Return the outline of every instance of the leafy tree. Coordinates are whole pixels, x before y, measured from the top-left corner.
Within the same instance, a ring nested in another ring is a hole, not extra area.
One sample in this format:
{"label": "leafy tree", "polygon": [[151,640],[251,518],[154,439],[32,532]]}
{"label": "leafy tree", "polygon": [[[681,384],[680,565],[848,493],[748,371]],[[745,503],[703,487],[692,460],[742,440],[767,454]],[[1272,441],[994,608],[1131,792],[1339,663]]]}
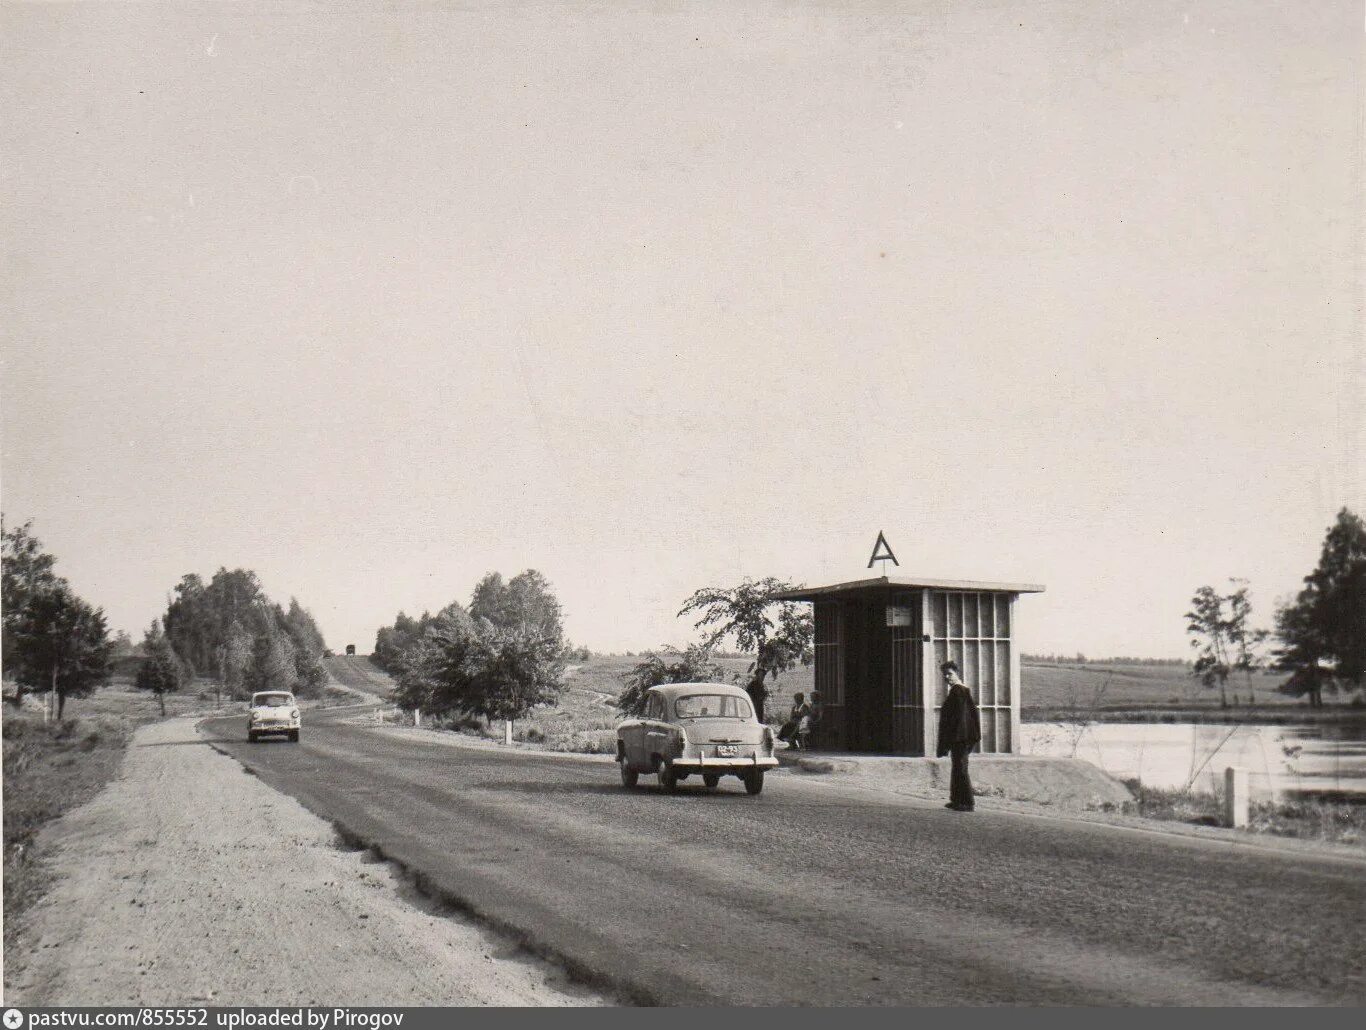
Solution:
{"label": "leafy tree", "polygon": [[1278,609],[1276,623],[1281,646],[1277,653],[1277,667],[1292,671],[1289,680],[1278,689],[1293,696],[1307,696],[1311,706],[1321,706],[1324,691],[1335,692],[1342,686],[1360,690],[1366,683],[1366,522],[1344,506],[1326,534],[1317,568],[1303,580],[1305,585],[1293,602]]}
{"label": "leafy tree", "polygon": [[251,658],[244,672],[243,688],[247,694],[265,691],[294,691],[298,679],[294,659],[293,646],[286,634],[264,633],[254,638]]}
{"label": "leafy tree", "polygon": [[474,589],[469,611],[453,603],[436,615],[412,620],[403,615],[377,635],[376,650],[387,669],[397,674],[396,701],[404,708],[461,719],[516,720],[538,705],[551,703],[560,695],[566,656],[560,607],[546,579],[534,570],[527,570],[506,583],[498,573],[487,574]]}
{"label": "leafy tree", "polygon": [[296,598],[291,598],[289,608],[281,620],[284,627],[297,648],[315,657],[320,657],[326,649],[325,640],[310,612],[301,606]]}
{"label": "leafy tree", "polygon": [[305,694],[315,692],[327,681],[327,675],[320,660],[326,649],[325,641],[310,613],[300,605],[296,599],[291,598],[289,612],[282,611],[276,606],[277,621],[293,645],[293,654],[296,676],[296,689]]}
{"label": "leafy tree", "polygon": [[1226,598],[1209,586],[1201,586],[1191,600],[1191,610],[1186,613],[1187,631],[1192,637],[1191,645],[1198,653],[1191,673],[1207,688],[1219,687],[1221,707],[1228,707],[1226,686],[1232,667],[1230,656],[1231,647],[1229,621],[1225,613]]}
{"label": "leafy tree", "polygon": [[[434,619],[424,613],[425,628],[420,636],[410,638],[410,642],[390,660],[387,667],[397,680],[393,696],[395,703],[404,709],[437,715],[473,718],[473,712],[465,706],[465,699],[473,695],[475,687],[470,679],[475,667],[472,655],[478,633],[475,624],[462,607],[453,604],[445,614]],[[400,614],[400,620],[408,619],[401,628],[406,638],[415,631],[418,622]]]}
{"label": "leafy tree", "polygon": [[486,575],[475,588],[469,610],[472,617],[487,620],[494,625],[506,629],[518,627],[535,627],[544,638],[563,640],[562,610],[548,582],[540,572],[531,568],[519,574],[505,584],[500,574],[493,572]]}
{"label": "leafy tree", "polygon": [[1232,590],[1223,596],[1209,586],[1200,587],[1191,600],[1191,610],[1186,613],[1188,634],[1192,635],[1191,646],[1199,652],[1190,672],[1207,688],[1219,687],[1221,707],[1228,707],[1227,684],[1234,671],[1243,673],[1251,701],[1255,696],[1251,674],[1262,665],[1260,647],[1270,633],[1251,625],[1252,606],[1247,581],[1235,578],[1229,580]]}
{"label": "leafy tree", "polygon": [[[32,521],[11,529],[5,529],[0,516],[0,534],[3,540],[0,550],[0,607],[3,636],[0,640],[0,653],[4,657],[7,674],[16,673],[20,654],[16,647],[16,634],[30,602],[38,594],[66,585],[66,581],[54,573],[55,557],[43,551],[40,541],[32,534]],[[25,683],[16,675],[15,706],[22,705]]]}
{"label": "leafy tree", "polygon": [[791,583],[770,577],[757,581],[748,579],[734,588],[705,588],[697,591],[686,601],[679,614],[701,613],[695,628],[704,630],[703,646],[709,651],[728,638],[733,638],[740,652],[753,656],[746,688],[760,721],[765,718],[765,701],[768,695],[767,683],[798,664],[807,665],[812,661],[813,620],[805,605],[776,599],[776,595],[796,588]]}
{"label": "leafy tree", "polygon": [[227,690],[230,697],[237,697],[247,693],[245,686],[247,670],[252,660],[255,639],[240,623],[234,622],[230,628],[222,648],[222,660],[220,665],[221,687]]}
{"label": "leafy tree", "polygon": [[146,634],[142,645],[144,656],[134,681],[137,688],[150,691],[156,695],[162,716],[166,716],[165,695],[179,691],[189,679],[189,674],[182,659],[178,656],[163,632],[158,621],[154,621]]}
{"label": "leafy tree", "polygon": [[417,619],[400,612],[392,626],[381,628],[377,633],[376,642],[369,660],[396,677],[402,670],[404,665],[404,655],[423,639],[429,629],[444,619],[458,618],[467,614],[466,609],[458,602],[452,602],[434,615],[426,611]]}
{"label": "leafy tree", "polygon": [[481,647],[478,653],[479,671],[477,682],[480,696],[472,711],[487,718],[511,721],[521,718],[538,706],[553,704],[563,690],[564,652],[562,637],[546,633],[543,628],[533,623],[504,627],[481,621],[479,625]]}
{"label": "leafy tree", "polygon": [[125,630],[118,630],[111,643],[111,653],[114,658],[125,658],[137,653],[137,647],[133,642],[131,637]]}
{"label": "leafy tree", "polygon": [[651,687],[667,683],[718,682],[725,679],[725,671],[712,660],[712,653],[703,644],[693,644],[683,651],[670,646],[648,653],[644,659],[621,677],[625,687],[614,704],[623,716],[639,716],[644,714],[646,694]]}
{"label": "leafy tree", "polygon": [[197,574],[183,576],[163,618],[166,634],[179,655],[200,675],[217,677],[221,685],[225,678],[225,649],[234,624],[241,626],[254,636],[277,630],[279,619],[266,598],[254,572],[244,569],[229,570],[220,567],[207,585]]}
{"label": "leafy tree", "polygon": [[1230,580],[1235,589],[1225,597],[1228,608],[1227,631],[1232,669],[1243,674],[1249,702],[1255,701],[1255,688],[1253,684],[1253,673],[1263,665],[1261,650],[1263,644],[1270,634],[1268,630],[1251,627],[1252,608],[1246,580]]}
{"label": "leafy tree", "polygon": [[536,706],[553,702],[562,690],[563,650],[560,642],[533,626],[499,627],[484,619],[476,620],[466,615],[441,620],[429,627],[424,637],[405,652],[395,698],[403,707],[440,715],[510,721],[520,718]]}
{"label": "leafy tree", "polygon": [[12,656],[18,682],[35,690],[48,689],[56,695],[58,720],[63,717],[66,699],[87,696],[107,679],[111,650],[104,613],[76,596],[64,582],[32,595],[18,615],[14,628]]}

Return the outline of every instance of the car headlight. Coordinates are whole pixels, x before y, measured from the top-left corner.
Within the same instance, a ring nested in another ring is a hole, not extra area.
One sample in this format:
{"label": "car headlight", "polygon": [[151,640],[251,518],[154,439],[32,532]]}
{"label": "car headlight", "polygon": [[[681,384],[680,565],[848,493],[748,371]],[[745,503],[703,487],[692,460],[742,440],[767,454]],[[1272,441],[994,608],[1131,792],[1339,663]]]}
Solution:
{"label": "car headlight", "polygon": [[291,719],[299,719],[299,710],[295,709],[291,711],[290,716]]}

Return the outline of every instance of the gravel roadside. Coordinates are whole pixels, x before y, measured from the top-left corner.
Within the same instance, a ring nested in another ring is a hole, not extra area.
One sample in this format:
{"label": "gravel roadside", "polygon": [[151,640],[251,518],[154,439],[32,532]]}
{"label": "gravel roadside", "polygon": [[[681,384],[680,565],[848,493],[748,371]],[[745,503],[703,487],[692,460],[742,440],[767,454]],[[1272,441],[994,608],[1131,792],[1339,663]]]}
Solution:
{"label": "gravel roadside", "polygon": [[26,916],[17,946],[6,957],[6,1003],[26,1005],[509,1005],[526,1006],[601,1005],[607,1000],[568,981],[563,972],[462,916],[443,911],[407,886],[390,865],[341,847],[332,828],[293,800],[264,785],[197,735],[192,718],[143,726],[135,735],[118,778],[87,804],[45,829],[38,840],[57,882],[48,895]]}

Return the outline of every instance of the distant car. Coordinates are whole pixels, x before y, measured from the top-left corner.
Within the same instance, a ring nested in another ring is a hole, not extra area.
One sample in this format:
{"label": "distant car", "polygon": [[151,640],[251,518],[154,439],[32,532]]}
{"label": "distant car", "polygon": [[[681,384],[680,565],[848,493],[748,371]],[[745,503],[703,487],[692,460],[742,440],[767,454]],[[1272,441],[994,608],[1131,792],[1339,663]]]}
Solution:
{"label": "distant car", "polygon": [[254,693],[251,699],[248,728],[248,740],[255,743],[260,737],[271,734],[285,734],[291,742],[298,742],[300,733],[300,714],[295,697],[291,693],[278,691]]}
{"label": "distant car", "polygon": [[655,774],[664,790],[672,793],[689,775],[698,774],[708,790],[715,790],[722,776],[738,776],[751,796],[762,792],[765,771],[780,764],[774,754],[774,733],[756,718],[748,695],[736,686],[711,683],[685,683],[658,686],[648,689],[644,716],[623,721],[617,728],[617,757],[624,786],[635,787],[641,774]]}

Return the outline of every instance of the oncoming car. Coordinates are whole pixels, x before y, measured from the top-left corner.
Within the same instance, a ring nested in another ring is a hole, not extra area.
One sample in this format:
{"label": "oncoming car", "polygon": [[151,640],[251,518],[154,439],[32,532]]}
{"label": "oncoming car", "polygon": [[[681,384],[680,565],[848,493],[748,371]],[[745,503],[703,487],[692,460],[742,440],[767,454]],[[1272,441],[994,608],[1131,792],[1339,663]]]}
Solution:
{"label": "oncoming car", "polygon": [[647,691],[644,716],[623,721],[617,728],[617,756],[623,785],[634,788],[641,774],[657,774],[662,789],[671,792],[690,775],[699,774],[707,789],[714,791],[723,775],[738,776],[751,796],[762,792],[765,771],[780,764],[774,754],[773,730],[758,721],[746,692],[736,686],[711,683],[685,683],[656,686]]}
{"label": "oncoming car", "polygon": [[296,700],[290,692],[268,691],[253,694],[250,704],[248,731],[249,741],[254,742],[264,735],[273,734],[285,734],[291,742],[299,741],[300,725],[300,714]]}

